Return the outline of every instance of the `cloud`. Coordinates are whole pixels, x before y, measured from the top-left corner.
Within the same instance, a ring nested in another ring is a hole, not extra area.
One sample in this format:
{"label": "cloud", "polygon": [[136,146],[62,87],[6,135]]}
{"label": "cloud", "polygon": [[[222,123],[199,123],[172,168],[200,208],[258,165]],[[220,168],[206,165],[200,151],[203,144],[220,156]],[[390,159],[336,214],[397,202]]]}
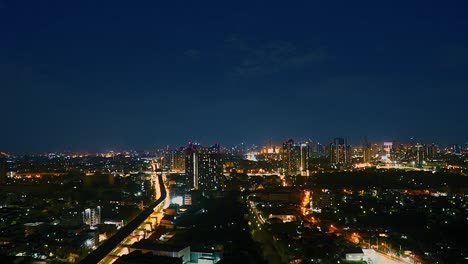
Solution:
{"label": "cloud", "polygon": [[230,36],[226,41],[228,48],[237,49],[241,53],[241,58],[238,64],[234,66],[229,74],[232,76],[243,77],[247,77],[257,75],[267,75],[290,69],[299,68],[311,64],[323,62],[327,58],[327,54],[324,49],[306,50],[301,50],[291,42],[280,40],[272,41],[258,47],[254,47],[238,37]]}

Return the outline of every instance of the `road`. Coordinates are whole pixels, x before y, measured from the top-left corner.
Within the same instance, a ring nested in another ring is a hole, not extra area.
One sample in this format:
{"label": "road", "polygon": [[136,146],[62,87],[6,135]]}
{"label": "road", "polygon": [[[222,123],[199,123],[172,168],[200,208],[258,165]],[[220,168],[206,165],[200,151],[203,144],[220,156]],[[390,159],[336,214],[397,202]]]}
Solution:
{"label": "road", "polygon": [[261,214],[256,207],[254,202],[247,198],[246,201],[249,211],[249,223],[250,227],[253,231],[253,236],[254,240],[258,242],[262,245],[263,257],[268,260],[268,264],[281,264],[285,262],[278,253],[274,239],[270,232],[264,228],[265,221]]}
{"label": "road", "polygon": [[110,255],[110,259],[103,260],[103,263],[111,263],[116,259],[112,255],[121,253],[122,249],[120,245],[124,240],[130,236],[137,230],[140,228],[140,225],[144,224],[147,220],[154,212],[157,207],[165,203],[167,195],[166,189],[164,185],[163,175],[158,175],[158,178],[160,190],[160,197],[156,201],[151,204],[134,219],[122,228],[115,234],[87,256],[79,263],[84,264],[95,264],[101,262],[106,256]]}
{"label": "road", "polygon": [[384,254],[378,252],[373,249],[363,249],[364,255],[364,260],[368,262],[370,264],[395,264],[408,263],[394,258],[392,258]]}
{"label": "road", "polygon": [[[362,248],[364,252],[365,256],[364,261],[369,259],[368,263],[381,263],[388,264],[405,263],[409,264],[410,263],[416,263],[412,259],[401,256],[397,256],[389,253],[384,252],[381,250],[377,251],[373,249],[368,249]],[[361,246],[370,247],[370,244],[364,242],[361,235],[359,235],[358,230],[348,229],[347,232],[352,234],[348,236],[346,235],[343,237],[350,242]],[[335,224],[329,225],[329,231],[326,233],[334,233],[341,234],[344,230],[340,228]],[[318,224],[319,220],[315,220]]]}

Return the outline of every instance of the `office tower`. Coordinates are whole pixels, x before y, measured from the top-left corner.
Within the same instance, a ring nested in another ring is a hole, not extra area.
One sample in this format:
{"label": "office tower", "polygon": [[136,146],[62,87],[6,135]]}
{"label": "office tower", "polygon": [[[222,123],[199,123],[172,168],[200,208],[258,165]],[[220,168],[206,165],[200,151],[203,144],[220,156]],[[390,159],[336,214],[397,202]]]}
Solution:
{"label": "office tower", "polygon": [[171,171],[175,171],[177,172],[184,171],[185,169],[185,150],[183,147],[179,147],[181,148],[171,151],[171,163],[170,167]]}
{"label": "office tower", "polygon": [[372,146],[371,144],[366,142],[363,147],[363,162],[366,163],[370,163],[372,160]]}
{"label": "office tower", "polygon": [[429,160],[433,159],[437,154],[438,152],[438,147],[434,144],[430,144],[432,145],[426,145],[425,148],[425,158]]}
{"label": "office tower", "polygon": [[223,173],[223,168],[221,154],[219,145],[214,145],[210,147],[202,147],[199,145],[191,145],[186,149],[185,164],[186,174],[189,179],[191,187],[204,191],[205,190],[217,190],[221,188],[221,184]]}
{"label": "office tower", "polygon": [[191,188],[198,189],[198,157],[197,152],[200,147],[199,145],[193,144],[190,143],[188,147],[185,150],[185,169],[186,175],[188,178],[188,186]]}
{"label": "office tower", "polygon": [[393,147],[393,142],[384,142],[383,144],[383,148],[384,152],[382,158],[384,160],[390,160]]}
{"label": "office tower", "polygon": [[383,149],[382,145],[378,144],[372,144],[371,147],[371,156],[374,157],[380,157],[380,155],[383,150]]}
{"label": "office tower", "polygon": [[284,143],[281,150],[281,156],[283,172],[286,175],[297,175],[308,176],[309,167],[310,147],[306,144],[295,144],[294,140],[290,139]]}
{"label": "office tower", "polygon": [[161,168],[166,169],[170,169],[171,167],[171,154],[172,154],[170,150],[169,151],[169,146],[167,146],[166,149],[161,150],[160,153],[158,153],[160,157],[159,164]]}
{"label": "office tower", "polygon": [[308,154],[309,158],[312,157],[316,156],[317,150],[316,144],[311,140],[309,139],[310,140],[306,140],[304,144],[308,147],[308,152],[309,152]]}
{"label": "office tower", "polygon": [[210,147],[204,148],[199,151],[198,166],[198,189],[203,190],[218,190],[221,186],[221,182],[223,174],[223,168],[220,150],[220,146],[217,144]]}
{"label": "office tower", "polygon": [[292,151],[294,144],[294,139],[290,139],[283,143],[283,145],[281,151],[281,157],[283,172],[286,175],[292,175],[296,170],[292,161],[293,157],[292,156]]}
{"label": "office tower", "polygon": [[100,224],[101,224],[101,208],[102,207],[98,206],[95,208],[88,208],[83,211],[83,223],[90,226],[94,226]]}
{"label": "office tower", "polygon": [[325,151],[324,150],[324,146],[320,143],[318,142],[316,146],[316,152],[319,157],[323,156]]}
{"label": "office tower", "polygon": [[299,171],[301,155],[300,148],[300,146],[295,145],[293,139],[290,139],[284,143],[283,144],[281,151],[281,156],[283,172],[286,175],[297,175]]}
{"label": "office tower", "polygon": [[335,138],[333,142],[331,143],[330,144],[330,162],[334,164],[345,164],[349,163],[351,159],[350,146],[347,145],[347,140],[344,138]]}
{"label": "office tower", "polygon": [[7,156],[5,153],[1,152],[0,153],[0,185],[5,185],[7,182]]}
{"label": "office tower", "polygon": [[397,141],[393,141],[391,154],[392,156],[392,160],[394,161],[403,160],[407,152],[405,145]]}
{"label": "office tower", "polygon": [[309,176],[309,163],[310,151],[310,147],[306,144],[301,144],[300,147],[300,167],[299,165],[300,172],[302,176]]}
{"label": "office tower", "polygon": [[365,163],[369,163],[371,162],[373,157],[372,154],[372,145],[368,140],[366,136],[363,144],[362,147],[362,157],[363,157],[362,161]]}
{"label": "office tower", "polygon": [[418,144],[414,147],[416,147],[416,159],[415,163],[416,167],[422,168],[423,167],[423,163],[425,159],[425,154],[423,146],[424,145]]}

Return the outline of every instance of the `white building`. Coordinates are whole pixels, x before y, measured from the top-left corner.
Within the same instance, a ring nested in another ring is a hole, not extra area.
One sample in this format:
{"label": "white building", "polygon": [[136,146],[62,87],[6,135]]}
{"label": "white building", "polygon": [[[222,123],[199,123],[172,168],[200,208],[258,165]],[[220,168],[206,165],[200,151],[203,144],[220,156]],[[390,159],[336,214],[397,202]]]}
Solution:
{"label": "white building", "polygon": [[83,223],[92,227],[93,226],[100,224],[101,224],[101,208],[102,207],[98,206],[95,208],[88,208],[83,211]]}

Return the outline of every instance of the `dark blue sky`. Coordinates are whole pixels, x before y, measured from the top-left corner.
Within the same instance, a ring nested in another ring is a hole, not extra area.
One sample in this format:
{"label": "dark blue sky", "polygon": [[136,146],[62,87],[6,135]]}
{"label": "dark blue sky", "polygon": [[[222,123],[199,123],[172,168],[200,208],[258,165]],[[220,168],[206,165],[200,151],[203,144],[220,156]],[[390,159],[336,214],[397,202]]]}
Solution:
{"label": "dark blue sky", "polygon": [[349,137],[352,143],[360,143],[365,136],[374,140],[400,139],[404,141],[413,136],[420,141],[463,142],[468,141],[468,2],[464,1],[279,1],[151,1],[46,1],[0,0],[0,103],[2,107],[0,149],[9,152],[125,148],[147,149],[166,144],[183,144],[191,139],[206,143],[219,142],[226,144],[245,142],[261,144],[271,137],[278,142],[288,137],[317,139],[325,142],[336,136]]}

